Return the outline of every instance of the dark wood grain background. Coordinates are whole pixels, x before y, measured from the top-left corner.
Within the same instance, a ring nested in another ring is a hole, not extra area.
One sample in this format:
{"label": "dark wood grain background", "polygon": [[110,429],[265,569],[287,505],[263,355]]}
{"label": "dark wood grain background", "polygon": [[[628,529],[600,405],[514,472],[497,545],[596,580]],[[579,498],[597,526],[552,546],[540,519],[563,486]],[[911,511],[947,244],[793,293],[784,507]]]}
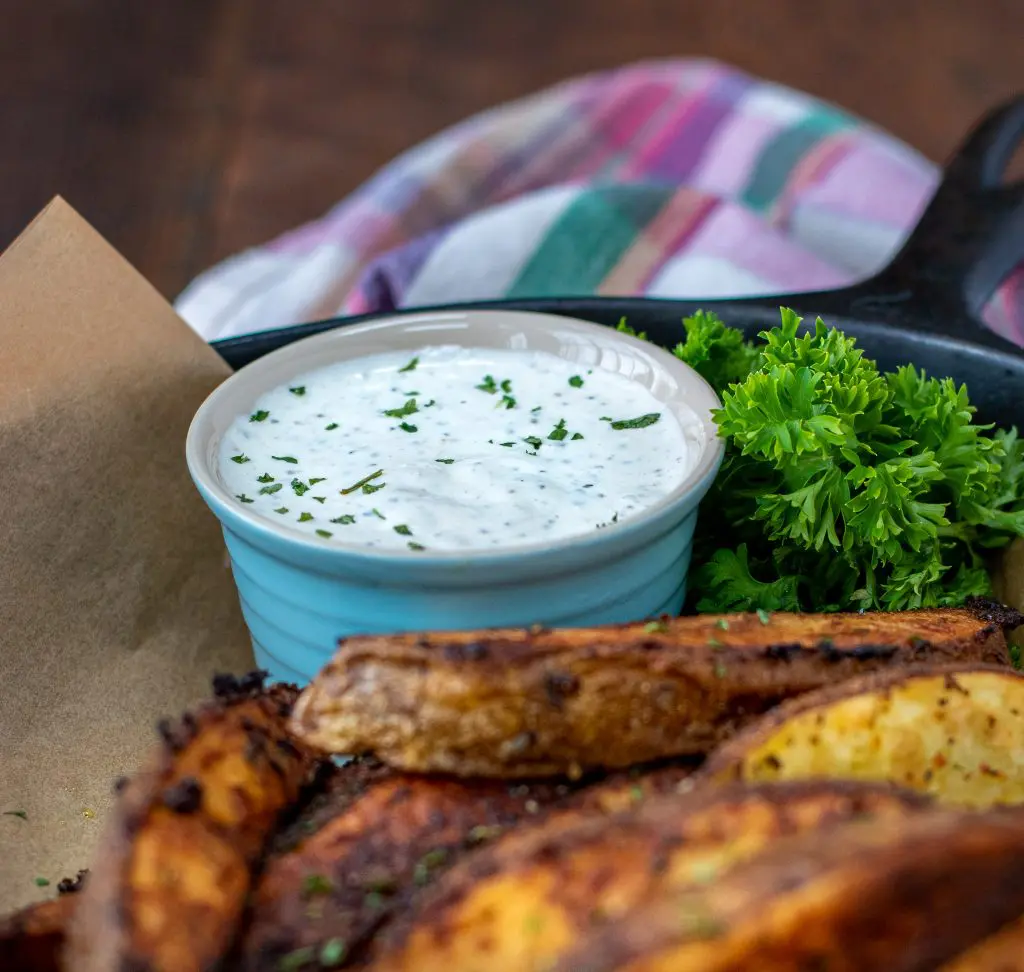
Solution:
{"label": "dark wood grain background", "polygon": [[1024,0],[492,0],[26,0],[0,0],[0,246],[5,246],[54,193],[63,194],[169,297],[206,265],[321,213],[397,152],[473,112],[572,75],[648,57],[707,55],[840,103],[884,126],[938,161],[946,156],[967,126],[991,103],[1024,87]]}

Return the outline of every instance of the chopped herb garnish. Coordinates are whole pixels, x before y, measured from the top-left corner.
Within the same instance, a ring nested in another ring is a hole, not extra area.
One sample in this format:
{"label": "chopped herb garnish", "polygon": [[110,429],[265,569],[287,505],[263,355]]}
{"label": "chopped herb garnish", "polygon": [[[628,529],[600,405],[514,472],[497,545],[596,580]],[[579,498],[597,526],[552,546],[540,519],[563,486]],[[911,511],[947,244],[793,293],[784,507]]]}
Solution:
{"label": "chopped herb garnish", "polygon": [[333,882],[327,876],[317,873],[306,875],[303,881],[302,886],[302,894],[306,897],[328,894],[332,892],[334,888]]}
{"label": "chopped herb garnish", "polygon": [[386,486],[386,483],[382,483],[378,485],[367,483],[362,486],[361,492],[365,495],[370,495],[382,489]]}
{"label": "chopped herb garnish", "polygon": [[290,456],[272,456],[271,458],[275,460],[284,462],[292,464],[298,464],[298,460],[294,457]]}
{"label": "chopped herb garnish", "polygon": [[512,395],[504,394],[496,406],[498,408],[504,406],[506,410],[510,410],[516,407],[517,401]]}
{"label": "chopped herb garnish", "polygon": [[426,549],[424,545],[418,543],[413,541],[409,541],[407,545],[410,550],[421,551]]}
{"label": "chopped herb garnish", "polygon": [[291,481],[291,487],[297,496],[302,496],[310,489],[309,485],[296,478]]}
{"label": "chopped herb garnish", "polygon": [[447,850],[443,847],[432,849],[423,855],[415,865],[413,875],[414,882],[419,886],[426,884],[429,879],[430,872],[445,862],[448,856]]}
{"label": "chopped herb garnish", "polygon": [[306,946],[301,948],[294,950],[284,955],[278,960],[277,969],[281,972],[298,972],[305,966],[311,963],[315,960],[316,954],[315,949],[311,946]]}
{"label": "chopped herb garnish", "polygon": [[386,517],[376,508],[372,508],[371,513],[380,519],[385,521]]}
{"label": "chopped herb garnish", "polygon": [[490,394],[496,394],[498,390],[498,386],[492,375],[485,375],[483,381],[475,387],[480,390]]}
{"label": "chopped herb garnish", "polygon": [[432,399],[431,400],[425,403],[423,407],[425,408],[432,407],[436,405],[436,400]]}
{"label": "chopped herb garnish", "polygon": [[724,679],[728,674],[726,666],[720,662],[714,666],[714,676],[719,679]]}
{"label": "chopped herb garnish", "polygon": [[610,422],[612,421],[611,417],[607,416],[601,416],[599,420],[602,421],[606,421]]}
{"label": "chopped herb garnish", "polygon": [[395,418],[402,418],[420,411],[415,398],[409,398],[401,407],[384,410],[383,415]]}
{"label": "chopped herb garnish", "polygon": [[584,436],[580,433],[575,431],[571,437],[571,441],[583,440]]}
{"label": "chopped herb garnish", "polygon": [[320,965],[325,968],[330,968],[335,967],[341,963],[345,957],[347,950],[345,942],[339,938],[332,938],[325,943],[321,948],[319,956]]}
{"label": "chopped herb garnish", "polygon": [[455,460],[452,458],[440,458],[435,460],[435,462],[446,464],[453,464]]}
{"label": "chopped herb garnish", "polygon": [[264,422],[270,415],[269,411],[263,410],[258,410],[250,416],[250,422]]}
{"label": "chopped herb garnish", "polygon": [[729,628],[729,623],[725,618],[721,618],[716,621],[716,627],[722,630],[727,631]]}
{"label": "chopped herb garnish", "polygon": [[631,786],[629,791],[631,799],[634,803],[642,802],[644,798],[644,793],[643,789],[639,784]]}
{"label": "chopped herb garnish", "polygon": [[261,483],[267,483],[274,482],[275,478],[268,473],[265,473],[257,477],[257,481]]}
{"label": "chopped herb garnish", "polygon": [[313,496],[312,499],[320,503],[320,504],[324,504],[326,500],[326,497],[320,496]]}
{"label": "chopped herb garnish", "polygon": [[331,431],[335,430],[339,427],[339,423],[333,422],[324,427],[326,431]]}
{"label": "chopped herb garnish", "polygon": [[766,625],[770,622],[771,614],[766,610],[762,608],[758,608],[756,612],[759,619],[762,625]]}
{"label": "chopped herb garnish", "polygon": [[26,820],[27,822],[28,817],[27,812],[23,810],[14,810],[12,811],[4,811],[2,815],[8,815],[17,817],[22,820]]}
{"label": "chopped herb garnish", "polygon": [[662,620],[659,619],[650,621],[645,624],[643,629],[645,633],[665,633],[668,629],[668,625]]}
{"label": "chopped herb garnish", "polygon": [[35,885],[39,887],[46,887],[50,885],[50,880],[44,877],[36,877],[34,880]]}
{"label": "chopped herb garnish", "polygon": [[502,392],[507,394],[511,392],[511,380],[505,379],[500,384],[500,388]]}
{"label": "chopped herb garnish", "polygon": [[414,433],[418,431],[418,427],[416,425],[404,422],[399,424],[399,428],[408,433]]}
{"label": "chopped herb garnish", "polygon": [[384,903],[384,897],[380,891],[369,891],[364,898],[364,903],[368,909],[376,910],[382,907]]}
{"label": "chopped herb garnish", "polygon": [[330,520],[330,522],[336,524],[349,525],[356,522],[355,516],[350,514],[344,514],[336,518]]}
{"label": "chopped herb garnish", "polygon": [[514,447],[516,443],[512,441],[504,442],[498,444],[502,447]]}
{"label": "chopped herb garnish", "polygon": [[401,535],[407,536],[411,536],[412,532],[408,525],[404,524],[398,524],[393,527],[395,532]]}
{"label": "chopped herb garnish", "polygon": [[635,429],[644,428],[652,425],[659,421],[660,417],[660,413],[648,413],[633,419],[611,421],[611,428],[615,430]]}
{"label": "chopped herb garnish", "polygon": [[313,520],[314,518],[312,514],[304,511],[305,512],[301,512],[298,518],[298,522],[308,522]]}
{"label": "chopped herb garnish", "polygon": [[312,486],[316,484],[321,482],[326,481],[325,477],[313,477],[309,479],[309,485]]}
{"label": "chopped herb garnish", "polygon": [[399,373],[406,373],[415,370],[419,362],[418,356],[412,358],[407,364],[398,370]]}
{"label": "chopped herb garnish", "polygon": [[298,386],[294,387],[290,387],[289,390],[292,394],[300,397],[306,395],[306,390],[305,386]]}
{"label": "chopped herb garnish", "polygon": [[722,643],[714,637],[710,637],[707,642],[708,646],[714,650],[718,650],[722,647]]}
{"label": "chopped herb garnish", "polygon": [[522,440],[537,450],[543,445],[543,441],[539,437],[533,436],[529,436],[531,437],[526,437]]}
{"label": "chopped herb garnish", "polygon": [[231,461],[232,461],[238,464],[242,464],[252,461],[243,453],[231,457]]}
{"label": "chopped herb garnish", "polygon": [[329,538],[332,536],[331,532],[324,529],[319,528],[314,531],[319,536],[325,538]]}
{"label": "chopped herb garnish", "polygon": [[574,375],[568,379],[568,385],[575,388],[579,388],[584,385],[584,381],[582,377],[578,375]]}
{"label": "chopped herb garnish", "polygon": [[289,509],[286,507],[275,508],[274,512],[280,514],[285,514],[289,512]]}
{"label": "chopped herb garnish", "polygon": [[273,494],[281,490],[283,487],[283,483],[274,483],[263,487],[258,491],[262,495],[268,495]]}
{"label": "chopped herb garnish", "polygon": [[240,502],[245,503],[252,503],[255,501],[244,494],[237,494],[236,497]]}
{"label": "chopped herb garnish", "polygon": [[360,480],[351,486],[340,490],[340,495],[347,495],[356,492],[372,481],[384,475],[383,468],[378,470]]}
{"label": "chopped herb garnish", "polygon": [[565,427],[566,423],[565,419],[560,419],[556,424],[552,431],[548,434],[547,438],[550,440],[560,441],[566,438],[568,433]]}
{"label": "chopped herb garnish", "polygon": [[407,397],[413,397],[417,396],[421,394],[418,390],[414,390],[410,391],[402,391],[401,394]]}
{"label": "chopped herb garnish", "polygon": [[537,406],[531,409],[531,414],[534,414],[539,412],[542,410],[542,406]]}

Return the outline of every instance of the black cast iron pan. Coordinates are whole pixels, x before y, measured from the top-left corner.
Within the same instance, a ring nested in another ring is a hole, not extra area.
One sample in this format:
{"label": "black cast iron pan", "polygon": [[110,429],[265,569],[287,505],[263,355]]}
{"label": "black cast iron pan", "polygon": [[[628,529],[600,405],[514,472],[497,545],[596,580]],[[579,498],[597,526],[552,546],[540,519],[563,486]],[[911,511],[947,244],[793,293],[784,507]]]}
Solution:
{"label": "black cast iron pan", "polygon": [[[1024,182],[1004,184],[1005,170],[1024,136],[1024,94],[989,112],[968,136],[947,165],[941,185],[906,243],[887,268],[868,280],[843,289],[730,300],[675,300],[640,298],[580,297],[501,300],[419,308],[415,311],[465,309],[515,309],[567,315],[613,326],[623,317],[662,346],[674,346],[682,337],[681,319],[700,308],[712,309],[728,323],[752,335],[779,322],[779,305],[791,307],[811,321],[818,316],[856,338],[865,351],[887,370],[911,362],[933,374],[966,383],[981,420],[1024,427],[1024,351],[985,328],[979,316],[988,298],[1024,256]],[[311,334],[395,313],[391,311],[293,326],[214,342],[215,349],[236,369],[278,348]]]}

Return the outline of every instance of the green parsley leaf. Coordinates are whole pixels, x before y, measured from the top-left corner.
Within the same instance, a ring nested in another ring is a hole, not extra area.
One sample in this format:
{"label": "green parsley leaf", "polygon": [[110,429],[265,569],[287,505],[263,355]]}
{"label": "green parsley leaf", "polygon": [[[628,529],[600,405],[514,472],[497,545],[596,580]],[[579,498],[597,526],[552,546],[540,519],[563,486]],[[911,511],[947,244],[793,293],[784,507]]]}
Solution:
{"label": "green parsley leaf", "polygon": [[418,427],[416,425],[404,422],[399,424],[399,428],[408,433],[414,433],[418,431]]}
{"label": "green parsley leaf", "polygon": [[319,528],[314,531],[319,536],[325,538],[329,538],[332,536],[331,532],[324,529]]}
{"label": "green parsley leaf", "polygon": [[258,491],[262,495],[268,495],[273,494],[281,490],[284,484],[280,483],[274,483],[263,487]]}
{"label": "green parsley leaf", "polygon": [[673,352],[676,357],[690,365],[716,389],[723,389],[734,383],[745,380],[756,365],[760,353],[751,343],[745,340],[741,331],[726,325],[713,313],[698,310],[696,314],[683,320],[686,336],[686,341],[675,346]]}
{"label": "green parsley leaf", "polygon": [[547,438],[550,440],[560,441],[566,438],[568,433],[565,427],[566,423],[565,419],[560,419],[556,424],[552,431],[548,434]]}
{"label": "green parsley leaf", "polygon": [[365,483],[361,489],[362,494],[366,495],[370,495],[382,489],[386,486],[386,483],[377,484],[369,483]]}
{"label": "green parsley leaf", "polygon": [[324,427],[326,431],[331,431],[335,430],[340,427],[338,423],[333,422]]}
{"label": "green parsley leaf", "polygon": [[384,521],[386,518],[378,509],[374,508],[370,510],[376,517]]}
{"label": "green parsley leaf", "polygon": [[306,395],[306,390],[305,386],[297,386],[293,387],[290,387],[289,390],[292,394],[300,397]]}
{"label": "green parsley leaf", "polygon": [[485,375],[483,381],[474,387],[489,394],[496,394],[498,390],[498,386],[492,375]]}
{"label": "green parsley leaf", "polygon": [[725,631],[729,629],[729,623],[725,618],[720,618],[715,622],[716,626],[721,630]]}
{"label": "green parsley leaf", "polygon": [[417,551],[422,551],[426,549],[424,545],[418,543],[413,541],[408,541],[407,545],[410,550]]}
{"label": "green parsley leaf", "polygon": [[288,456],[271,456],[272,459],[292,464],[297,464],[298,460],[294,457]]}
{"label": "green parsley leaf", "polygon": [[617,331],[637,338],[641,340],[646,340],[647,336],[646,332],[638,332],[628,325],[625,317],[622,317],[616,327]]}
{"label": "green parsley leaf", "polygon": [[398,524],[393,527],[393,530],[400,535],[411,536],[412,532],[410,528],[405,524]]}
{"label": "green parsley leaf", "polygon": [[436,462],[446,464],[453,464],[455,460],[451,458],[442,458],[434,460]]}
{"label": "green parsley leaf", "polygon": [[6,815],[17,817],[22,820],[27,821],[28,817],[27,812],[23,810],[15,810],[11,811],[5,811],[1,814]]}
{"label": "green parsley leaf", "polygon": [[267,483],[276,481],[274,477],[268,473],[265,473],[257,477],[257,481],[261,483]]}
{"label": "green parsley leaf", "polygon": [[305,512],[301,512],[298,518],[298,522],[308,522],[313,520],[315,518],[311,513],[303,511]]}
{"label": "green parsley leaf", "polygon": [[231,457],[231,461],[232,461],[238,464],[242,464],[252,461],[243,453]]}
{"label": "green parsley leaf", "polygon": [[298,972],[316,960],[316,950],[311,946],[306,946],[287,953],[280,958],[277,963],[278,972]]}
{"label": "green parsley leaf", "polygon": [[44,877],[36,877],[34,880],[35,885],[39,887],[46,887],[50,885],[50,880]]}
{"label": "green parsley leaf", "polygon": [[648,427],[658,422],[661,416],[660,413],[648,413],[633,419],[611,421],[611,428],[615,430],[638,429]]}
{"label": "green parsley leaf", "polygon": [[347,495],[356,492],[374,480],[379,478],[384,475],[383,469],[379,469],[360,480],[351,486],[340,490],[340,495]]}
{"label": "green parsley leaf", "polygon": [[413,371],[417,368],[419,361],[419,357],[413,357],[406,365],[398,369],[398,373],[405,373]]}
{"label": "green parsley leaf", "polygon": [[311,477],[309,480],[309,484],[311,487],[316,484],[321,482],[326,481],[325,477]]}
{"label": "green parsley leaf", "polygon": [[543,445],[543,440],[535,436],[524,437],[523,441],[537,450]]}
{"label": "green parsley leaf", "polygon": [[383,415],[395,418],[402,418],[415,413],[419,411],[416,400],[416,398],[409,398],[402,406],[395,408],[384,410]]}
{"label": "green parsley leaf", "polygon": [[513,441],[499,443],[499,446],[508,448],[513,447],[517,444]]}
{"label": "green parsley leaf", "polygon": [[310,489],[309,485],[296,478],[291,481],[291,487],[297,496],[302,496]]}
{"label": "green parsley leaf", "polygon": [[571,437],[571,441],[583,440],[584,436],[580,433],[575,431]]}
{"label": "green parsley leaf", "polygon": [[350,514],[343,514],[336,518],[331,519],[330,522],[336,524],[349,525],[356,522],[355,516]]}
{"label": "green parsley leaf", "polygon": [[508,394],[504,394],[495,407],[498,408],[504,407],[507,411],[515,408],[517,403],[515,398]]}
{"label": "green parsley leaf", "polygon": [[250,416],[250,422],[264,422],[270,415],[269,411],[263,410],[258,410]]}
{"label": "green parsley leaf", "polygon": [[568,379],[568,385],[574,388],[579,388],[583,387],[584,383],[584,379],[578,375],[574,375]]}
{"label": "green parsley leaf", "polygon": [[275,513],[281,514],[285,514],[289,512],[289,509],[286,507],[279,507],[274,510]]}
{"label": "green parsley leaf", "polygon": [[500,388],[502,392],[507,394],[511,393],[512,389],[511,384],[511,380],[506,379],[500,382]]}
{"label": "green parsley leaf", "polygon": [[256,502],[245,494],[236,494],[236,498],[242,503],[249,504]]}
{"label": "green parsley leaf", "polygon": [[314,496],[311,498],[321,504],[324,504],[326,500],[326,497],[320,496]]}
{"label": "green parsley leaf", "polygon": [[323,944],[320,950],[319,957],[319,963],[324,968],[332,968],[341,964],[347,953],[347,948],[343,939],[339,938],[332,938]]}

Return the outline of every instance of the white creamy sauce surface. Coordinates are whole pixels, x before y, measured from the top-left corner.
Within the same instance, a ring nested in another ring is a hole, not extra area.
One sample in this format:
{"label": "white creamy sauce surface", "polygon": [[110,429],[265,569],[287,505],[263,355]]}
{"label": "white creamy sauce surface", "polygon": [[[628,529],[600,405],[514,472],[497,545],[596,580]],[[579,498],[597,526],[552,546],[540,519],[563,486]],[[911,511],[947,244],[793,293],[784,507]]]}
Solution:
{"label": "white creamy sauce surface", "polygon": [[699,444],[687,436],[677,418],[637,381],[600,369],[590,370],[546,352],[432,347],[419,351],[382,354],[322,367],[260,396],[251,413],[237,417],[220,444],[219,468],[222,485],[251,512],[322,539],[388,550],[474,550],[546,542],[582,535],[640,513],[672,491],[698,462]]}

